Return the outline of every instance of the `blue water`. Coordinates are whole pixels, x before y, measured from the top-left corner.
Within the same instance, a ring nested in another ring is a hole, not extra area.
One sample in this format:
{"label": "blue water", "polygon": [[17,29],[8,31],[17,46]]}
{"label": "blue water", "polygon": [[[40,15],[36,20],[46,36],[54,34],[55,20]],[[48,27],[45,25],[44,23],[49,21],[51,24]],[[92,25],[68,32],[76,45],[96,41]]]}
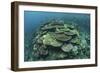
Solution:
{"label": "blue water", "polygon": [[[24,11],[24,35],[25,33],[24,38],[26,43],[26,40],[29,44],[31,42],[29,41],[33,42],[31,40],[32,38],[33,34],[32,36],[33,32],[34,32],[38,29],[36,28],[39,28],[40,25],[52,20],[56,19],[57,20],[62,20],[66,23],[67,22],[72,22],[76,24],[78,24],[78,25],[82,31],[90,32],[90,14],[75,13],[68,13],[54,12],[49,12],[35,11]],[[25,49],[25,52],[27,50],[28,52],[28,49]]]}
{"label": "blue water", "polygon": [[81,25],[82,29],[84,29],[88,31],[89,31],[90,27],[90,14],[86,14],[76,13],[68,13],[54,12],[47,12],[33,11],[24,11],[24,30],[26,34],[28,34],[35,30],[37,29],[35,28],[37,28],[42,24],[46,22],[54,19],[63,20],[66,22],[70,22],[77,23],[80,27]]}

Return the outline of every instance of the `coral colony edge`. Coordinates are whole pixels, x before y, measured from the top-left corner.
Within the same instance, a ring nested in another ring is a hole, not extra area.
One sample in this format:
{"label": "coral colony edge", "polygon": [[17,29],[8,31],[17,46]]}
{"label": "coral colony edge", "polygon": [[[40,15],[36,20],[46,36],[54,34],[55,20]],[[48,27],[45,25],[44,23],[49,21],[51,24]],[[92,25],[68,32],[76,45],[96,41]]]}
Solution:
{"label": "coral colony edge", "polygon": [[77,59],[86,59],[90,58],[90,16],[89,14],[77,13],[69,13],[55,12],[51,12],[33,11],[24,11],[24,61],[42,61],[59,60]]}

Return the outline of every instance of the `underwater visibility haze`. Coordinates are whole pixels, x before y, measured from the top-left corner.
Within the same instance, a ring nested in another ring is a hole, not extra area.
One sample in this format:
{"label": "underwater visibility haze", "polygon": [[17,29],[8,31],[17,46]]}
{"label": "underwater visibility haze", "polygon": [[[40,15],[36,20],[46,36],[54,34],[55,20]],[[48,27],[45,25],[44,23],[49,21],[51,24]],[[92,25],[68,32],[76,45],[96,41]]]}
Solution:
{"label": "underwater visibility haze", "polygon": [[24,11],[24,61],[42,61],[55,60],[59,60],[76,59],[86,59],[90,58],[90,14],[78,13],[74,13],[52,12],[34,11]]}

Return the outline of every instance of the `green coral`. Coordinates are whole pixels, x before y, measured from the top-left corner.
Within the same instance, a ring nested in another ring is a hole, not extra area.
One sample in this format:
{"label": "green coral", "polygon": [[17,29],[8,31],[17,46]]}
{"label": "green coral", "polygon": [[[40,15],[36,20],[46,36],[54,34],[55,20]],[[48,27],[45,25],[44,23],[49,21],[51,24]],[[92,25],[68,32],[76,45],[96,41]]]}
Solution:
{"label": "green coral", "polygon": [[80,44],[81,43],[79,38],[77,37],[73,38],[70,42],[76,44]]}
{"label": "green coral", "polygon": [[43,44],[46,45],[50,45],[55,47],[59,47],[63,44],[59,42],[53,37],[51,37],[53,36],[47,33],[46,35],[43,35]]}
{"label": "green coral", "polygon": [[30,60],[36,61],[43,60],[54,60],[69,59],[77,59],[90,58],[90,39],[89,34],[85,34],[81,31],[79,29],[78,30],[76,26],[74,26],[74,24],[65,23],[65,22],[61,20],[60,21],[54,20],[56,21],[51,21],[40,26],[39,30],[35,33],[35,37],[31,40],[33,40],[32,48],[33,46],[32,54],[29,59]]}
{"label": "green coral", "polygon": [[72,50],[73,49],[73,45],[71,44],[64,44],[61,48],[64,52],[68,52]]}
{"label": "green coral", "polygon": [[64,34],[55,34],[55,38],[60,41],[64,41],[62,42],[70,40],[72,37],[73,36],[68,36]]}

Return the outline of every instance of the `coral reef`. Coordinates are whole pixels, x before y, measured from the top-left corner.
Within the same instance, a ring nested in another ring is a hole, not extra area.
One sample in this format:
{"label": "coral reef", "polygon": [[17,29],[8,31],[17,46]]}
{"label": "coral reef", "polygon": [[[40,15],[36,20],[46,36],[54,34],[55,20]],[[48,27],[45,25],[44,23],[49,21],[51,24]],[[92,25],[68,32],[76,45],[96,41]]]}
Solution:
{"label": "coral reef", "polygon": [[87,32],[82,32],[78,29],[76,28],[78,27],[73,24],[69,24],[64,22],[65,21],[59,20],[61,21],[55,20],[53,21],[51,21],[45,24],[41,25],[37,32],[35,32],[35,35],[32,40],[33,40],[32,47],[32,55],[30,57],[32,61],[48,60],[56,60],[71,59],[85,59],[90,58],[90,38],[88,32],[86,35],[85,33]]}

